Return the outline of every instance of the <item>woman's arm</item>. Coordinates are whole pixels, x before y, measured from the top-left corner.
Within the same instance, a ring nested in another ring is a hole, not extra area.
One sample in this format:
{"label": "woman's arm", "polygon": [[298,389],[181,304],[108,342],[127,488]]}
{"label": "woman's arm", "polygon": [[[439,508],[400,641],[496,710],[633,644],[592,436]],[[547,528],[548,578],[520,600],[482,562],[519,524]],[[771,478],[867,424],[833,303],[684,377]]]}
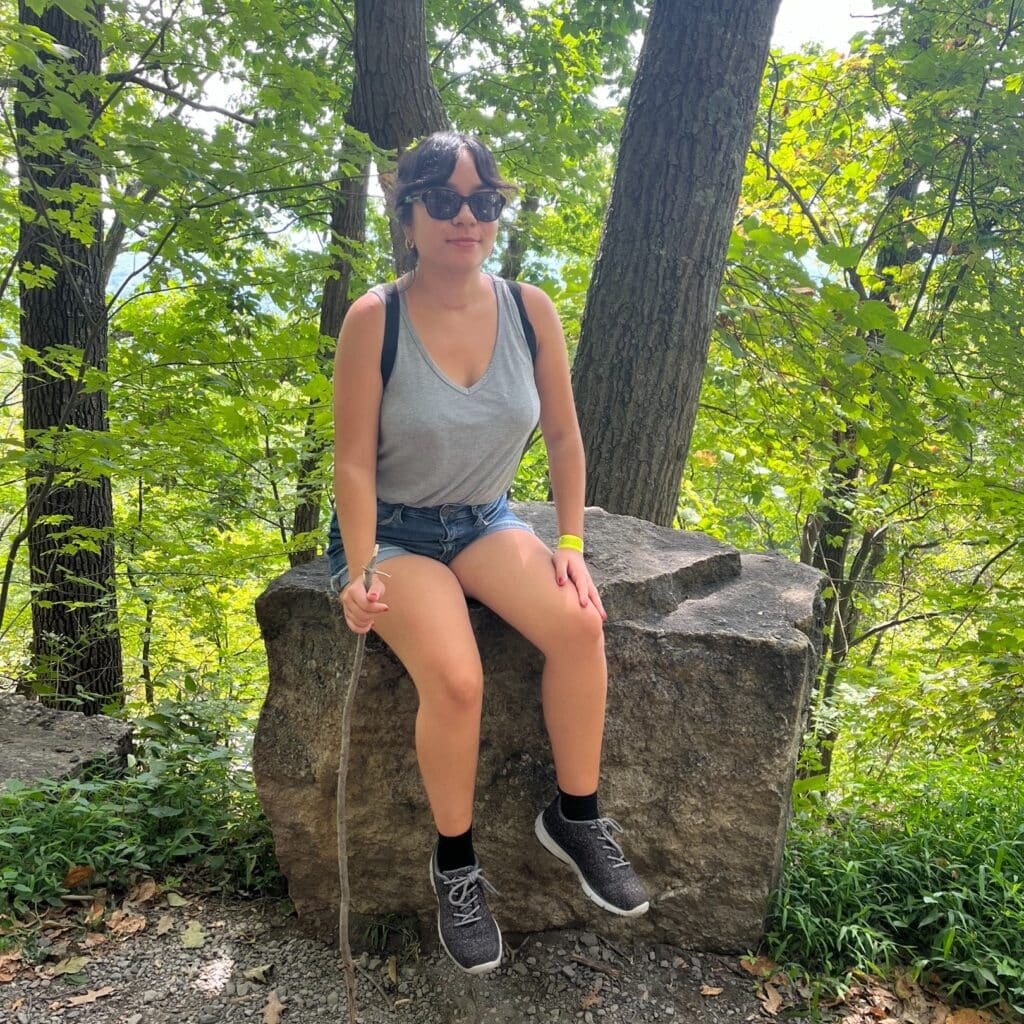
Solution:
{"label": "woman's arm", "polygon": [[[354,302],[344,320],[335,353],[333,391],[335,437],[333,481],[336,505],[350,581],[342,593],[342,603],[349,626],[357,632],[367,632],[372,625],[373,615],[387,607],[368,600],[363,587],[361,570],[371,559],[376,533],[376,471],[379,417],[382,392],[380,365],[384,325],[384,306],[375,295],[368,293]],[[384,590],[380,584],[376,589],[378,599]]]}
{"label": "woman's arm", "polygon": [[[584,538],[585,456],[573,398],[567,352],[562,327],[553,303],[544,292],[534,286],[525,284],[521,286],[525,308],[537,336],[537,356],[535,364],[535,377],[541,406],[540,425],[548,455],[549,472],[559,532]],[[556,578],[560,586],[570,579],[578,591],[581,605],[586,605],[592,601],[604,617],[603,607],[584,562],[582,553],[567,549],[555,549],[553,560]]]}

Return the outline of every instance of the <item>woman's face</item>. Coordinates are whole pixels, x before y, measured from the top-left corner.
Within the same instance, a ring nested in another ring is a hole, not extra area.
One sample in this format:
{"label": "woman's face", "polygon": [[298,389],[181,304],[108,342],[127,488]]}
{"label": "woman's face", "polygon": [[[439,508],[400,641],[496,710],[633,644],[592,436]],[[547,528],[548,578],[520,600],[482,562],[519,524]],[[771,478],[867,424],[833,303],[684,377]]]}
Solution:
{"label": "woman's face", "polygon": [[[405,226],[406,238],[416,245],[419,265],[427,264],[449,269],[478,269],[491,253],[496,240],[498,220],[488,222],[477,220],[467,202],[463,203],[450,220],[436,220],[430,217],[422,201],[418,200],[412,204],[412,223]],[[479,176],[472,156],[468,149],[462,149],[447,183],[448,187],[464,198],[486,187]]]}

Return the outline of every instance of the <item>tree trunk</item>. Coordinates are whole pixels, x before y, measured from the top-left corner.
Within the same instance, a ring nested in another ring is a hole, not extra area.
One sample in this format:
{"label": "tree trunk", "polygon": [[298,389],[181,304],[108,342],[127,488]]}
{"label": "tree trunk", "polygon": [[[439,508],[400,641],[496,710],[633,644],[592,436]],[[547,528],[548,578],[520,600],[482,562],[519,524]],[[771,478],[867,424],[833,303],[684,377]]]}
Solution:
{"label": "tree trunk", "polygon": [[715,311],[778,0],[655,0],[627,109],[611,201],[587,299],[573,379],[588,465],[587,503],[671,526],[677,511],[679,485],[692,433]]}
{"label": "tree trunk", "polygon": [[[23,363],[24,430],[27,450],[36,452],[37,461],[27,475],[28,536],[33,628],[32,663],[34,685],[53,705],[98,713],[106,703],[123,700],[122,663],[115,590],[111,483],[109,476],[81,469],[67,453],[70,432],[107,432],[107,397],[104,389],[82,387],[89,369],[107,370],[107,331],[103,282],[99,167],[89,132],[99,107],[96,95],[88,91],[88,77],[101,75],[101,54],[97,23],[102,19],[102,4],[87,4],[85,21],[76,21],[54,4],[39,17],[25,0],[19,0],[20,21],[44,30],[72,56],[40,56],[41,68],[23,67],[14,112],[19,143],[20,199],[27,211],[20,223],[19,266],[24,276],[42,271],[53,278],[30,286],[23,275],[20,291],[20,342],[33,353]],[[50,113],[58,88],[67,104],[77,102],[85,125],[74,130]],[[48,348],[66,345],[77,354],[78,368],[65,359],[59,366],[45,356]],[[61,132],[65,142],[56,152],[34,144],[48,132]]]}
{"label": "tree trunk", "polygon": [[539,207],[539,197],[534,194],[528,194],[523,197],[518,215],[514,223],[509,229],[499,275],[510,280],[518,280],[523,269],[523,261],[528,245],[528,237],[524,222],[532,215],[536,213]]}
{"label": "tree trunk", "polygon": [[[364,240],[368,177],[370,161],[369,154],[355,150],[349,135],[342,143],[341,163],[343,167],[355,163],[359,169],[340,186],[332,201],[330,221],[330,238],[333,251],[330,271],[323,290],[320,317],[320,334],[324,342],[319,351],[320,368],[326,377],[331,378],[334,347],[345,315],[350,305],[349,292],[351,277],[351,246]],[[315,429],[315,414],[311,409],[304,433],[304,454],[300,463],[297,491],[299,499],[293,522],[293,536],[318,530],[323,487],[316,469],[330,446],[330,439]],[[317,546],[290,553],[291,566],[311,561],[317,555]]]}
{"label": "tree trunk", "polygon": [[[356,19],[354,42],[356,74],[351,105],[347,119],[352,126],[366,134],[380,148],[401,153],[413,140],[451,126],[433,79],[427,51],[423,0],[356,0]],[[396,270],[400,273],[407,267],[404,236],[392,217],[389,221]]]}

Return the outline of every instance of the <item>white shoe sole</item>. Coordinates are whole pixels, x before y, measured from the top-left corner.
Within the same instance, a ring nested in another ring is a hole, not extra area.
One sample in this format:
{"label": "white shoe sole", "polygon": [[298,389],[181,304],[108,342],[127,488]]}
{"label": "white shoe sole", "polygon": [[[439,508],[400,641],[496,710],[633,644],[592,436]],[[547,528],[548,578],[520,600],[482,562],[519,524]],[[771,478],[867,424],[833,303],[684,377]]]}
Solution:
{"label": "white shoe sole", "polygon": [[[437,918],[437,931],[442,948],[456,966],[465,973],[473,975],[479,975],[487,973],[500,966],[503,954],[503,942],[500,930],[495,924],[498,931],[498,942],[499,946],[497,958],[493,961],[487,962],[468,968],[461,964],[453,955],[446,945],[441,929],[441,917],[439,908]],[[436,898],[438,898],[434,879],[433,862],[432,854],[429,865],[429,876],[432,889]]]}
{"label": "white shoe sole", "polygon": [[569,865],[575,873],[584,892],[592,902],[608,912],[625,917],[637,917],[647,912],[649,908],[649,900],[631,909],[625,909],[612,905],[596,893],[590,886],[577,865],[549,834],[544,824],[542,811],[537,817],[535,823],[535,833],[539,841],[545,849],[561,861]]}

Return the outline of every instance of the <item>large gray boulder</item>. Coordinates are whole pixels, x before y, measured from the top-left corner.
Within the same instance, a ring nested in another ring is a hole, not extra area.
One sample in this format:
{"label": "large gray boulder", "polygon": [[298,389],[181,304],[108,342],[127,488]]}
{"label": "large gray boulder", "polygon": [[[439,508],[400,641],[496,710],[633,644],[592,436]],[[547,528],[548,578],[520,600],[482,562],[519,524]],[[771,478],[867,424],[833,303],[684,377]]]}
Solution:
{"label": "large gray boulder", "polygon": [[86,716],[82,713],[54,710],[20,696],[0,694],[0,787],[8,778],[28,783],[43,779],[57,780],[80,775],[86,768],[118,775],[125,770],[133,731],[131,724],[101,716]]}
{"label": "large gray boulder", "polygon": [[[471,613],[485,668],[485,697],[474,833],[483,866],[501,893],[489,902],[503,929],[522,932],[569,927],[599,927],[605,935],[628,932],[693,948],[727,952],[754,948],[762,933],[769,892],[778,880],[794,772],[820,645],[819,575],[779,556],[740,553],[707,537],[591,509],[587,513],[588,562],[608,613],[606,644],[610,673],[601,791],[601,809],[625,826],[625,851],[654,895],[650,914],[627,922],[606,914],[585,899],[569,869],[541,849],[533,834],[533,819],[554,793],[554,777],[539,699],[540,654],[486,609],[476,605]],[[255,604],[268,655],[270,682],[254,743],[254,769],[260,798],[273,830],[278,857],[301,921],[328,937],[335,930],[338,894],[335,830],[335,791],[341,708],[356,643],[328,589],[326,559],[319,559],[275,579]],[[379,641],[371,638],[354,708],[348,789],[351,908],[356,915],[394,912],[433,917],[427,866],[434,833],[413,750],[416,691],[399,663]],[[516,507],[542,538],[552,540],[557,533],[552,507],[538,502]]]}

